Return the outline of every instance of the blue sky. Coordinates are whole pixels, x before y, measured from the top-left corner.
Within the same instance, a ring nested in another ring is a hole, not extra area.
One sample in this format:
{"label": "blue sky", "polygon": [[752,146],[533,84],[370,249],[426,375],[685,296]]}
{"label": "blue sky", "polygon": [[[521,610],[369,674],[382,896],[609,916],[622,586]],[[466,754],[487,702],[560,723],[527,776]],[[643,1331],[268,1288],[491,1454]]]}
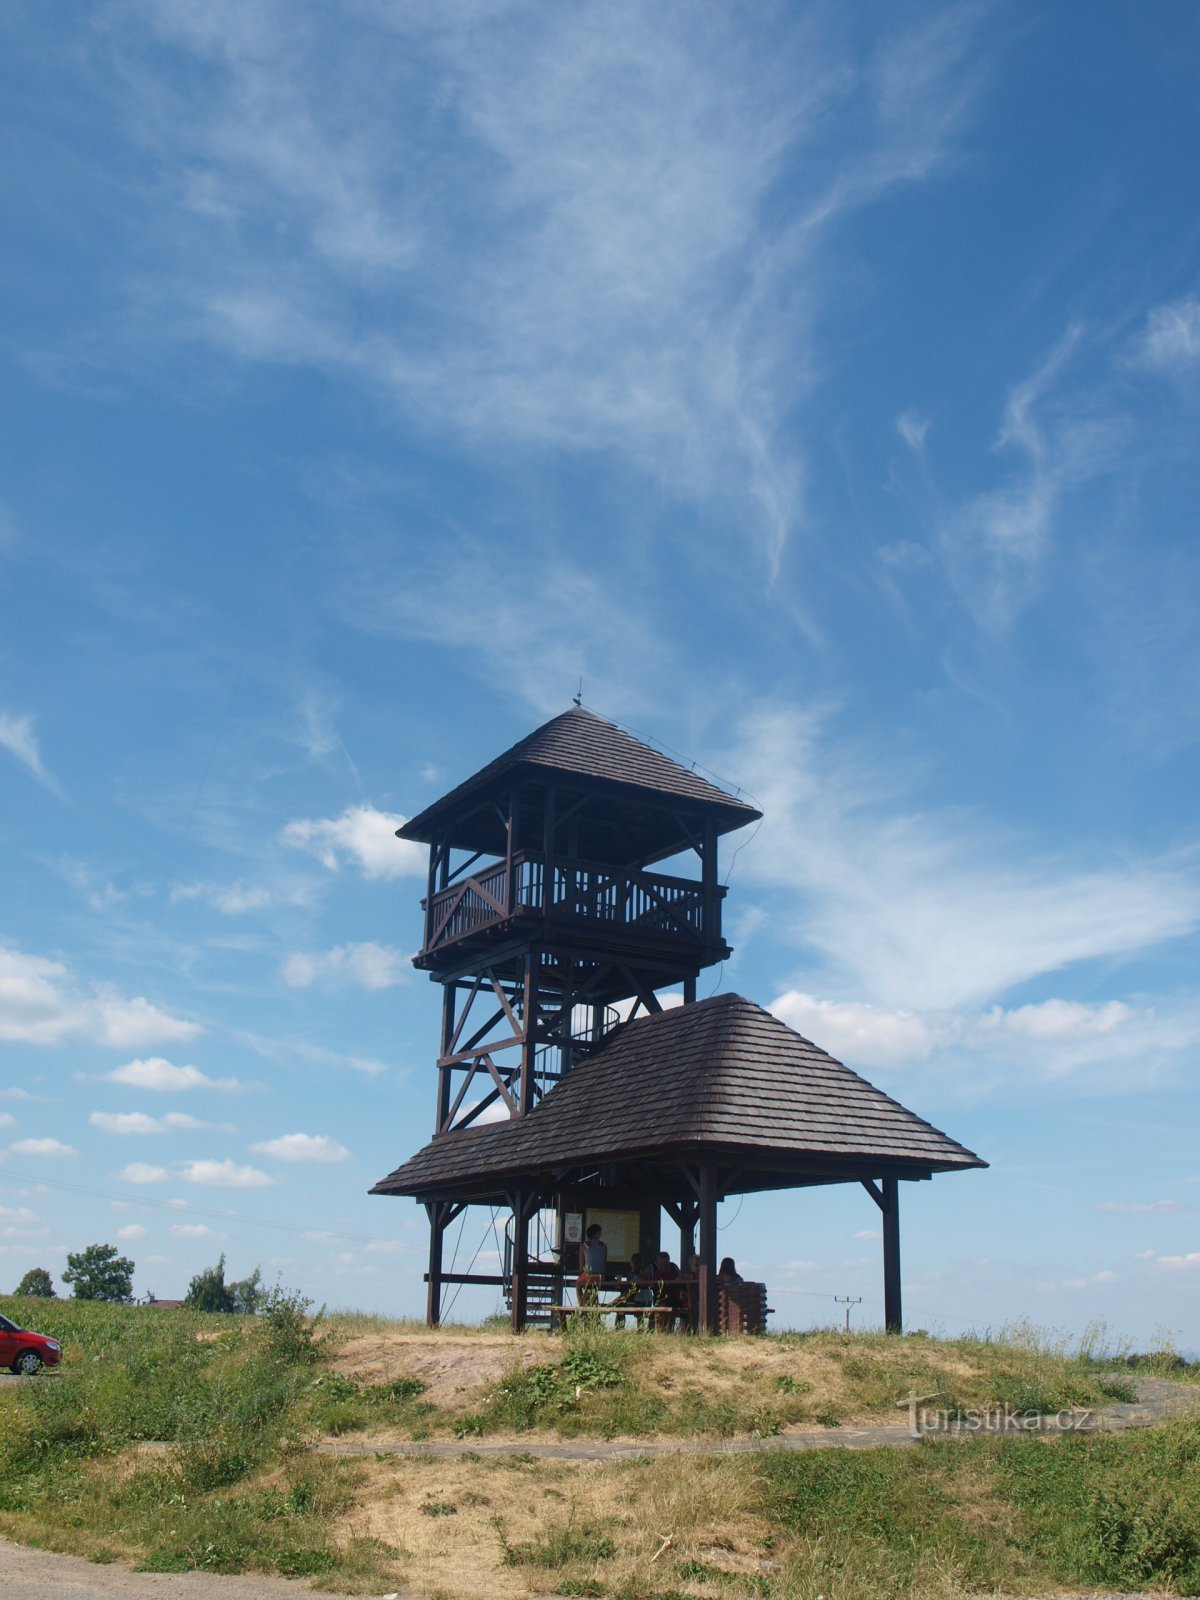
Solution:
{"label": "blue sky", "polygon": [[[1199,1346],[1200,1174],[1196,1162],[1199,953],[1200,233],[1196,91],[1200,25],[1190,0],[1069,5],[629,5],[121,0],[91,7],[32,0],[6,8],[0,578],[0,1286],[97,1238],[128,1248],[141,1290],[173,1295],[219,1253],[333,1304],[412,1312],[422,1303],[423,1214],[365,1191],[425,1139],[432,1122],[437,993],[407,965],[418,936],[422,863],[391,829],[583,690],[585,702],[750,790],[767,819],[734,862],[728,913],[734,958],[713,981],[760,1001],[994,1163],[905,1193],[907,1319],[953,1332],[1020,1319],[1076,1332],[1097,1318],[1144,1344],[1160,1326]],[[869,1198],[849,1189],[727,1206],[721,1246],[768,1279],[781,1324],[827,1321],[846,1292],[881,1317],[877,1224]]]}

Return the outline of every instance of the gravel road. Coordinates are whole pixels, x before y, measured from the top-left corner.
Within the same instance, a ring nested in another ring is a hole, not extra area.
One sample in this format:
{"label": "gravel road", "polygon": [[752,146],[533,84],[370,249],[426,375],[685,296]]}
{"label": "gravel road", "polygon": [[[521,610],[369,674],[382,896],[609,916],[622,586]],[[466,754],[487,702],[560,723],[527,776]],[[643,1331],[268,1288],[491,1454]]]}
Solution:
{"label": "gravel road", "polygon": [[[168,1574],[137,1573],[116,1565],[97,1565],[79,1558],[41,1551],[0,1540],[0,1594],[7,1600],[117,1600],[303,1600],[314,1593],[305,1582],[258,1576],[226,1576],[204,1573]],[[403,1595],[398,1600],[414,1600]]]}

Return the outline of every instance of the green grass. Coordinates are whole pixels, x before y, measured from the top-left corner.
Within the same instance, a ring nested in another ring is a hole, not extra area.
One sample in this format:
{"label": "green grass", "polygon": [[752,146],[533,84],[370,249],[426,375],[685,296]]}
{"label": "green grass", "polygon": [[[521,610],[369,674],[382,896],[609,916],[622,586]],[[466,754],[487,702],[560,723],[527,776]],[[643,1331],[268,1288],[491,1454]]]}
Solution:
{"label": "green grass", "polygon": [[[404,1375],[369,1385],[334,1368],[340,1338],[393,1330],[383,1319],[311,1319],[302,1304],[282,1299],[266,1317],[240,1318],[77,1302],[3,1300],[0,1310],[62,1340],[62,1372],[0,1389],[0,1533],[103,1561],[130,1560],[152,1571],[257,1571],[309,1578],[325,1587],[380,1592],[407,1586],[399,1551],[346,1533],[371,1467],[316,1456],[316,1437],[367,1428],[408,1436],[456,1431],[463,1437],[550,1430],[564,1437],[769,1436],[790,1425],[832,1424],[872,1408],[895,1421],[899,1394],[938,1391],[946,1410],[1002,1405],[1045,1412],[1132,1396],[1131,1375],[1144,1371],[1195,1380],[1166,1350],[1142,1358],[1090,1342],[1070,1349],[1024,1329],[951,1341],[820,1332],[731,1345],[593,1328],[513,1346],[539,1355],[460,1404],[433,1405],[422,1379]],[[929,1442],[918,1449],[746,1454],[717,1463],[615,1463],[596,1469],[634,1487],[615,1515],[583,1520],[570,1505],[509,1540],[501,1522],[488,1536],[502,1564],[553,1577],[557,1592],[632,1600],[678,1594],[801,1600],[867,1595],[920,1597],[989,1589],[1035,1593],[1052,1585],[1169,1586],[1179,1593],[1200,1593],[1200,1421],[1180,1420],[1151,1431],[1106,1436]],[[730,1526],[764,1527],[761,1572],[726,1571],[701,1537],[648,1561],[706,1471],[729,1484]],[[472,1463],[468,1483],[423,1496],[414,1521],[453,1538],[483,1517],[495,1483],[524,1458]],[[657,1502],[637,1494],[652,1475]]]}
{"label": "green grass", "polygon": [[794,1541],[787,1561],[792,1588],[802,1594],[813,1584],[831,1600],[864,1593],[903,1595],[920,1592],[938,1571],[964,1590],[1088,1585],[1127,1590],[1154,1584],[1190,1596],[1200,1591],[1200,1422],[1187,1418],[1150,1430],[1113,1435],[1070,1435],[1057,1439],[998,1439],[930,1445],[908,1452],[889,1450],[764,1456],[760,1467],[768,1517],[782,1535]]}
{"label": "green grass", "polygon": [[[14,1537],[107,1560],[132,1556],[147,1570],[265,1571],[382,1588],[391,1557],[369,1543],[339,1544],[332,1539],[335,1521],[353,1498],[356,1468],[321,1460],[305,1449],[305,1412],[316,1372],[329,1355],[328,1336],[296,1300],[281,1299],[267,1316],[251,1319],[63,1301],[20,1302],[0,1299],[3,1312],[63,1341],[63,1370],[5,1390],[0,1398],[0,1529]],[[130,1452],[152,1440],[173,1447],[157,1456],[139,1458]]]}

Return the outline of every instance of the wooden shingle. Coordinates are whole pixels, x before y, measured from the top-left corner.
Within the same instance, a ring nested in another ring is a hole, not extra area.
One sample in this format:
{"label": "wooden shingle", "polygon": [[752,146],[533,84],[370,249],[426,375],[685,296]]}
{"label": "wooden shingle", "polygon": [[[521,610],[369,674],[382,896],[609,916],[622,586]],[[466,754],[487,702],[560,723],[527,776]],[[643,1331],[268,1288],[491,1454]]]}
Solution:
{"label": "wooden shingle", "polygon": [[979,1157],[919,1117],[758,1005],[732,993],[656,1014],[626,1025],[557,1084],[524,1119],[452,1130],[440,1136],[374,1188],[373,1193],[420,1195],[458,1184],[585,1165],[672,1159],[702,1151],[706,1158],[740,1160],[798,1177],[819,1173],[924,1175],[987,1166]]}
{"label": "wooden shingle", "polygon": [[762,815],[753,807],[583,707],[573,707],[533,731],[404,825],[398,835],[409,840],[431,842],[441,821],[459,811],[465,803],[502,781],[525,772],[595,780],[660,801],[673,800],[711,812],[721,834],[756,820]]}

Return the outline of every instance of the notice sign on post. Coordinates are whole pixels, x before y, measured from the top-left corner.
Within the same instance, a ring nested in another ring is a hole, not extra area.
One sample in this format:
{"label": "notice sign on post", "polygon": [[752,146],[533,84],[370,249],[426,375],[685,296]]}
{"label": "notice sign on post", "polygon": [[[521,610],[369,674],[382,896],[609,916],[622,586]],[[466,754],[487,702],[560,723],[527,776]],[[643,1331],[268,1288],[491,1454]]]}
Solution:
{"label": "notice sign on post", "polygon": [[579,1244],[583,1237],[583,1215],[579,1212],[569,1212],[564,1214],[563,1224],[564,1228],[564,1241],[569,1244]]}

